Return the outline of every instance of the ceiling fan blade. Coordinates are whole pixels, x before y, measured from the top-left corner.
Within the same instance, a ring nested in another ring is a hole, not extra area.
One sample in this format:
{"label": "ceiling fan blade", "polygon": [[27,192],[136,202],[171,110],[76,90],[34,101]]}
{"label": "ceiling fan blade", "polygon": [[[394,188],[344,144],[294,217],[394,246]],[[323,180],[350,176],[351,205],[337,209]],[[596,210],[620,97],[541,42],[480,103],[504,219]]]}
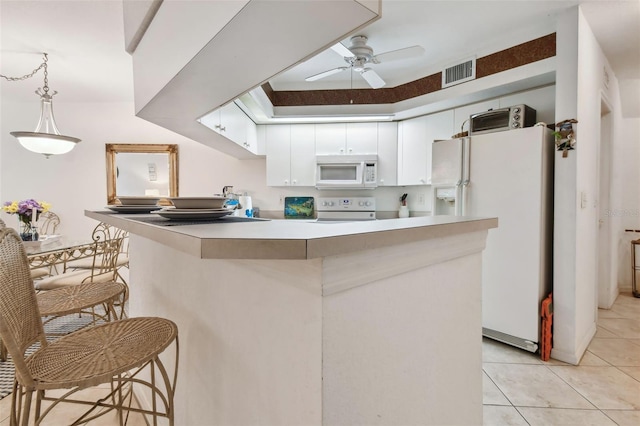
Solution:
{"label": "ceiling fan blade", "polygon": [[333,50],[341,56],[344,57],[354,57],[353,53],[345,46],[341,43],[339,42],[332,46],[331,47],[332,51]]}
{"label": "ceiling fan blade", "polygon": [[369,68],[367,68],[360,73],[370,86],[375,89],[383,87],[386,83],[376,72]]}
{"label": "ceiling fan blade", "polygon": [[376,63],[380,63],[393,61],[402,59],[406,59],[424,54],[425,50],[422,46],[416,45],[409,47],[400,49],[379,54],[373,57],[371,62]]}
{"label": "ceiling fan blade", "polygon": [[349,67],[341,67],[337,68],[322,72],[305,78],[305,81],[315,81],[326,77],[340,72],[349,69]]}

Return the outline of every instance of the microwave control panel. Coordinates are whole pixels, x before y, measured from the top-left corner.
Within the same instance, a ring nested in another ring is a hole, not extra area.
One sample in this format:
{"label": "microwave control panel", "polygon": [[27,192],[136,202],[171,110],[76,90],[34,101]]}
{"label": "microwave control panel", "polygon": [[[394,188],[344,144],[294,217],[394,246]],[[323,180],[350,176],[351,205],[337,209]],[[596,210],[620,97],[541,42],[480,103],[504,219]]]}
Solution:
{"label": "microwave control panel", "polygon": [[377,178],[376,177],[376,164],[374,163],[366,163],[365,161],[364,166],[364,182],[367,183],[375,183]]}

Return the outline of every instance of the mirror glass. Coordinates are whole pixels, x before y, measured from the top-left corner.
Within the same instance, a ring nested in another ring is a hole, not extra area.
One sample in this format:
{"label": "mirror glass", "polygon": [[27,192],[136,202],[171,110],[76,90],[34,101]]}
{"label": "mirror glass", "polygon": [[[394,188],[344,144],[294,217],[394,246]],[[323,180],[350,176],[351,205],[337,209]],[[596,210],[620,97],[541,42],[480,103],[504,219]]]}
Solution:
{"label": "mirror glass", "polygon": [[161,204],[170,204],[165,198],[178,196],[178,145],[174,144],[106,144],[107,182],[107,204],[117,204],[116,200],[118,196],[156,196],[161,197]]}

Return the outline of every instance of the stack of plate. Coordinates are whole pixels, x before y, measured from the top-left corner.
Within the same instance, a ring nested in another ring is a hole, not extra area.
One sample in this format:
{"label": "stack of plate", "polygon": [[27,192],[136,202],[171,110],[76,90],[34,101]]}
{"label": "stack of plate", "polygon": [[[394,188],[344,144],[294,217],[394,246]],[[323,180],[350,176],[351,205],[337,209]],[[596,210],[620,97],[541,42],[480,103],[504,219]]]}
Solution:
{"label": "stack of plate", "polygon": [[121,204],[119,205],[112,205],[106,206],[106,208],[119,213],[148,213],[161,208],[156,205],[160,199],[158,197],[140,196],[120,196],[117,197]]}
{"label": "stack of plate", "polygon": [[216,219],[232,214],[233,210],[223,207],[228,198],[219,196],[212,197],[182,197],[168,198],[175,207],[164,208],[161,210],[152,212],[168,219],[181,220],[193,220]]}

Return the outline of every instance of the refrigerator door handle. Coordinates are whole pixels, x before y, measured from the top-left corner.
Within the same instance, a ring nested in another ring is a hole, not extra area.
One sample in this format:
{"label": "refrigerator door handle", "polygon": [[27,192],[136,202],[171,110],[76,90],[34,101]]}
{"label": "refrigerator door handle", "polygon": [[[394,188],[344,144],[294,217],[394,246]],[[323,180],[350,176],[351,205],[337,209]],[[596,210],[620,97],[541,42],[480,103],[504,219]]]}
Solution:
{"label": "refrigerator door handle", "polygon": [[462,194],[463,192],[462,187],[463,183],[462,179],[460,179],[456,182],[455,186],[456,198],[455,196],[454,215],[457,216],[461,216],[462,214],[461,201],[462,203]]}
{"label": "refrigerator door handle", "polygon": [[467,213],[467,196],[468,186],[470,182],[468,179],[467,179],[462,182],[462,186],[460,204],[460,216],[465,216]]}

